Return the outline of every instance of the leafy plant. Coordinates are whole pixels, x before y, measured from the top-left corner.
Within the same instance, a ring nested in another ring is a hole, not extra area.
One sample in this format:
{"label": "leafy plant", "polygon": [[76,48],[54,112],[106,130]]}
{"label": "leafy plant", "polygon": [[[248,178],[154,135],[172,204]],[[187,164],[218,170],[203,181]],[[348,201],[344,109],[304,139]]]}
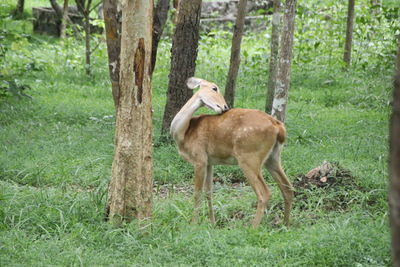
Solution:
{"label": "leafy plant", "polygon": [[30,86],[25,84],[19,84],[21,83],[17,80],[4,80],[0,75],[0,80],[1,78],[2,82],[0,85],[0,98],[9,95],[15,96],[20,98],[22,97],[26,97],[30,98],[32,97],[24,93],[24,90],[29,89],[30,89]]}

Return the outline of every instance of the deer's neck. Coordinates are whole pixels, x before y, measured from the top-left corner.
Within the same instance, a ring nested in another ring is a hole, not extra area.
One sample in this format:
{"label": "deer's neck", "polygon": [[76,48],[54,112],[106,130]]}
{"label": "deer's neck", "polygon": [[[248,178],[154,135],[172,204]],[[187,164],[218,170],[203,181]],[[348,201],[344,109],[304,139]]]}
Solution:
{"label": "deer's neck", "polygon": [[178,145],[183,142],[185,135],[185,134],[189,127],[190,121],[193,115],[202,105],[200,98],[199,99],[195,93],[189,100],[181,109],[176,115],[172,121],[170,129],[170,132],[174,139],[178,144]]}

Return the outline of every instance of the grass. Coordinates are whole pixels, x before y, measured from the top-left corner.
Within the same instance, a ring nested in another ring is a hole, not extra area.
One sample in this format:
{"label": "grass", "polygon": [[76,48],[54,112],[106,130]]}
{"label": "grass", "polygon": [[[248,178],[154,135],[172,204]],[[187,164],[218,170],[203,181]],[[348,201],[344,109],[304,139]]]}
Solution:
{"label": "grass", "polygon": [[[150,229],[142,230],[136,221],[117,229],[112,228],[103,218],[114,147],[114,111],[108,74],[105,44],[101,44],[93,56],[93,76],[84,75],[84,50],[82,42],[69,39],[63,48],[56,39],[32,34],[26,20],[15,21],[6,17],[6,9],[2,9],[1,25],[5,29],[18,33],[29,33],[8,42],[1,73],[31,87],[25,91],[33,99],[5,97],[0,99],[0,266],[110,266],[222,266],[387,266],[391,264],[387,204],[387,144],[393,65],[380,64],[375,52],[356,44],[357,57],[373,63],[361,67],[356,61],[348,72],[341,70],[339,50],[326,41],[326,49],[332,53],[328,60],[318,55],[327,52],[310,50],[307,58],[316,58],[308,63],[297,57],[294,62],[286,125],[289,138],[283,152],[283,165],[291,181],[325,161],[338,162],[353,174],[355,187],[321,188],[307,191],[304,197],[295,199],[291,228],[281,226],[282,201],[278,188],[265,172],[265,177],[272,190],[272,198],[261,226],[257,231],[248,227],[255,212],[256,197],[237,167],[218,166],[215,171],[215,207],[217,226],[208,224],[206,206],[203,202],[200,224],[189,224],[192,208],[192,167],[180,158],[174,145],[158,142],[168,80],[170,40],[166,38],[161,42],[158,63],[153,79],[154,169],[155,190],[153,216]],[[237,107],[264,109],[268,56],[263,52],[269,37],[267,32],[247,35],[243,42],[244,57],[239,75],[236,102]],[[215,82],[223,87],[228,66],[230,33],[220,31],[202,36],[196,75]],[[385,39],[385,55],[395,48],[391,39]],[[382,42],[379,33],[370,42]],[[305,47],[298,45],[295,52]]]}

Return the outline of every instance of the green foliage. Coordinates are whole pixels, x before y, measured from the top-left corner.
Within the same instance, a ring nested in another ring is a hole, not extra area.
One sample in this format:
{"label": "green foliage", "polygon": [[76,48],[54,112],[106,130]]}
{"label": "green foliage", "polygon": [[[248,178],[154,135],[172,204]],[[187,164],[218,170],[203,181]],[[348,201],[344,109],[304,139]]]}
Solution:
{"label": "green foliage", "polygon": [[[208,224],[206,203],[201,206],[200,225],[189,225],[192,209],[192,167],[180,158],[174,145],[158,142],[168,81],[170,41],[168,37],[160,42],[157,64],[153,77],[154,167],[154,216],[148,229],[143,231],[137,221],[114,230],[103,218],[114,148],[114,109],[109,78],[105,43],[93,53],[93,74],[89,77],[84,74],[84,45],[82,40],[66,39],[62,47],[56,39],[32,34],[27,21],[14,21],[1,12],[1,88],[26,93],[32,96],[32,100],[7,97],[0,101],[0,253],[0,266],[30,265],[71,265],[210,266],[387,266],[391,264],[387,208],[387,120],[390,108],[395,37],[398,25],[396,5],[385,0],[381,15],[373,17],[367,7],[369,1],[358,1],[357,19],[352,68],[345,73],[341,69],[346,6],[344,1],[299,1],[292,80],[286,125],[288,138],[283,154],[283,165],[291,180],[328,160],[349,169],[354,177],[350,186],[311,189],[295,199],[292,226],[287,229],[281,225],[282,201],[278,187],[265,171],[272,194],[266,217],[258,230],[248,228],[255,211],[256,198],[238,167],[219,166],[215,168],[215,197],[216,227]],[[243,39],[242,60],[237,87],[236,107],[264,109],[269,54],[270,28],[263,32],[246,34]],[[231,32],[215,31],[201,37],[196,75],[215,82],[223,89],[229,62]],[[203,108],[200,113],[209,112]]]}
{"label": "green foliage", "polygon": [[0,77],[2,81],[0,85],[0,98],[3,98],[9,95],[21,97],[22,96],[27,96],[23,91],[26,89],[30,88],[30,86],[21,82],[21,78],[25,75],[29,75],[29,73],[43,70],[43,62],[36,60],[33,54],[30,50],[31,46],[30,41],[32,41],[32,37],[27,34],[20,34],[3,28],[0,32],[0,40],[2,41],[0,45],[0,64],[2,67],[0,70]]}

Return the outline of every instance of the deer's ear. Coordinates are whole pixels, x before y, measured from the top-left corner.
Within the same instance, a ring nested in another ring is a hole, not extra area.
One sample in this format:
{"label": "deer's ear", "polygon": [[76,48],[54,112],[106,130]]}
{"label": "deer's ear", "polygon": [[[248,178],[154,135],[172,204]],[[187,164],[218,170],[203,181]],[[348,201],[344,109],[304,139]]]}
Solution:
{"label": "deer's ear", "polygon": [[203,80],[203,79],[198,78],[194,77],[193,77],[186,79],[186,83],[188,87],[188,88],[193,89],[194,89],[200,86],[200,85]]}

